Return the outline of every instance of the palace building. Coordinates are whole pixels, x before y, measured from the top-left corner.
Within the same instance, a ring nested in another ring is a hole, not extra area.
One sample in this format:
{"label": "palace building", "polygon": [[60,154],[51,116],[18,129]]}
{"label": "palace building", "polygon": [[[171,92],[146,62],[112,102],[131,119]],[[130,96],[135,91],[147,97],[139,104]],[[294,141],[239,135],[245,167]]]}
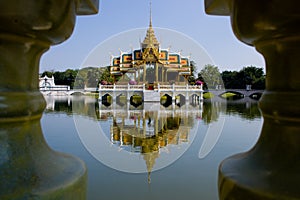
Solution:
{"label": "palace building", "polygon": [[159,102],[166,97],[168,102],[173,102],[183,104],[187,101],[198,101],[203,99],[203,92],[202,85],[189,85],[188,81],[188,77],[192,75],[192,67],[189,56],[182,56],[180,52],[179,53],[171,52],[170,49],[162,49],[155,34],[152,24],[151,5],[150,6],[150,20],[144,40],[140,44],[140,48],[133,50],[130,53],[121,51],[119,55],[111,57],[110,74],[113,79],[113,85],[99,84],[99,100],[103,102],[107,102],[111,99],[113,101],[117,101],[118,98],[124,96],[128,100],[137,95],[141,97],[142,101],[147,102]]}
{"label": "palace building", "polygon": [[156,38],[154,30],[152,26],[151,11],[150,12],[150,22],[144,40],[140,43],[140,48],[133,51],[129,53],[125,52],[121,52],[120,55],[111,58],[110,74],[114,77],[115,82],[120,79],[120,77],[126,74],[131,73],[137,83],[143,82],[144,83],[168,83],[172,82],[178,84],[183,83],[187,83],[187,79],[191,74],[191,69],[189,57],[184,57],[179,53],[170,52],[170,49],[161,49],[160,44]]}

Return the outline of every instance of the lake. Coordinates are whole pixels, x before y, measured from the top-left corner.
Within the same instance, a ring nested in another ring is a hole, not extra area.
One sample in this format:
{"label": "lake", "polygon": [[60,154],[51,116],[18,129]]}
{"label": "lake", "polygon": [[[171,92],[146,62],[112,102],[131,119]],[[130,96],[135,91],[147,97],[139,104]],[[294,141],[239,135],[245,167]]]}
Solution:
{"label": "lake", "polygon": [[173,104],[165,107],[157,103],[146,103],[139,105],[133,105],[128,102],[119,102],[108,105],[104,105],[95,98],[87,96],[45,96],[47,103],[41,122],[44,135],[48,144],[52,149],[74,155],[80,158],[85,162],[88,169],[88,180],[87,199],[91,200],[98,199],[120,199],[124,200],[141,199],[171,200],[188,199],[198,199],[213,200],[218,199],[218,167],[222,160],[234,154],[249,150],[255,144],[258,139],[262,125],[262,118],[258,108],[257,101],[251,100],[213,101],[207,100],[203,102],[180,105]]}

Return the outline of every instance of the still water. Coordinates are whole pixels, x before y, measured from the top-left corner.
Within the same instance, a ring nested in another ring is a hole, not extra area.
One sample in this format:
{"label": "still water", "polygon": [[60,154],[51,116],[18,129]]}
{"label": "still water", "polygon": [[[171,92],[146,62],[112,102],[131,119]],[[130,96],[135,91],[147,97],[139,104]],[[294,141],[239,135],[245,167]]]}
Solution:
{"label": "still water", "polygon": [[104,105],[94,97],[80,96],[69,97],[63,96],[45,96],[48,105],[41,120],[44,135],[48,144],[55,150],[68,153],[79,157],[86,163],[88,170],[87,200],[102,199],[109,200],[120,199],[124,200],[143,199],[174,199],[193,199],[214,200],[218,199],[217,185],[218,167],[221,161],[231,155],[248,150],[254,145],[258,138],[262,124],[262,119],[256,101],[252,100],[244,101],[205,101],[201,103],[178,105],[173,104],[166,107],[159,104],[149,103],[134,106],[129,103],[114,103],[110,105]]}

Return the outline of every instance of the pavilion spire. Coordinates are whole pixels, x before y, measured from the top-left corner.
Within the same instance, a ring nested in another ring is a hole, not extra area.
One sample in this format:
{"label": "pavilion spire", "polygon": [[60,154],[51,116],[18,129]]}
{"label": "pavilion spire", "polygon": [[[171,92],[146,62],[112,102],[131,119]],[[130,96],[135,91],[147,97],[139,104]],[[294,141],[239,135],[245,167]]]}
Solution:
{"label": "pavilion spire", "polygon": [[150,0],[150,18],[149,27],[152,27],[152,0]]}
{"label": "pavilion spire", "polygon": [[146,37],[145,37],[143,42],[142,43],[142,48],[145,48],[154,47],[158,49],[159,47],[159,43],[155,35],[152,25],[152,1],[150,0],[150,15],[149,26],[146,33]]}

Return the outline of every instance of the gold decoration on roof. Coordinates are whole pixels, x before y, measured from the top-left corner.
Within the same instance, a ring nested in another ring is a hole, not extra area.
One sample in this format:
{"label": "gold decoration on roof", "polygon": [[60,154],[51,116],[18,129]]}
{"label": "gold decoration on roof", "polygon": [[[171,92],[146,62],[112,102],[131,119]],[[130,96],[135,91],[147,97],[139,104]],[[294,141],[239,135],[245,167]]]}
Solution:
{"label": "gold decoration on roof", "polygon": [[142,48],[159,48],[159,43],[155,35],[154,30],[152,26],[152,24],[150,20],[150,25],[148,29],[147,30],[146,36],[143,42],[142,43]]}
{"label": "gold decoration on roof", "polygon": [[152,16],[151,1],[150,3],[150,19],[149,26],[147,30],[147,32],[143,42],[142,41],[142,46],[143,50],[145,48],[155,48],[159,49],[159,43],[155,35],[154,30],[152,26]]}

